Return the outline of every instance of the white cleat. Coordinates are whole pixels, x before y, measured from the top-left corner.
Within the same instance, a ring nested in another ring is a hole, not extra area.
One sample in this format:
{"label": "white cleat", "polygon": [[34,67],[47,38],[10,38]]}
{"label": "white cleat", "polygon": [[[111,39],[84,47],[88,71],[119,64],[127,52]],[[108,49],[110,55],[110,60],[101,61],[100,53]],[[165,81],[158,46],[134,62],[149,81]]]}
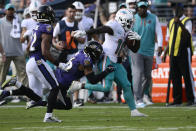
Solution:
{"label": "white cleat", "polygon": [[149,116],[140,112],[136,109],[135,109],[131,111],[131,117],[146,117]]}
{"label": "white cleat", "polygon": [[58,119],[59,118],[53,117],[47,117],[49,118],[44,118],[43,122],[48,122],[48,123],[52,122],[56,122],[61,123],[63,121]]}
{"label": "white cleat", "polygon": [[143,108],[147,105],[142,102],[138,102],[140,103],[136,103],[136,108]]}
{"label": "white cleat", "polygon": [[150,105],[154,104],[154,103],[150,101],[149,97],[146,95],[145,96],[144,94],[143,101],[146,105]]}
{"label": "white cleat", "polygon": [[80,90],[82,87],[82,83],[78,81],[73,81],[69,88],[67,92],[68,97],[69,96],[75,92],[76,91]]}

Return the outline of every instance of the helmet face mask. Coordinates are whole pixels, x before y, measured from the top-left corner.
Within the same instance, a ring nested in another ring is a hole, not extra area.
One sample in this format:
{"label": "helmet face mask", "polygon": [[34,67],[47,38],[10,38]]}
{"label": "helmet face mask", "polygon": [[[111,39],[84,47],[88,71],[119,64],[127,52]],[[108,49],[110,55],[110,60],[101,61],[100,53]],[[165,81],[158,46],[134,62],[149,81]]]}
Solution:
{"label": "helmet face mask", "polygon": [[45,5],[41,6],[40,6],[37,12],[37,21],[41,23],[50,23],[48,24],[54,23],[55,19],[55,15],[53,10],[52,7]]}
{"label": "helmet face mask", "polygon": [[94,63],[95,63],[100,59],[103,54],[103,49],[101,44],[95,41],[91,41],[87,43],[89,44],[85,47],[84,52],[89,55],[93,62]]}
{"label": "helmet face mask", "polygon": [[41,5],[42,4],[38,1],[32,0],[32,1],[29,7],[29,12],[32,19],[36,20],[37,18],[37,11],[38,9]]}
{"label": "helmet face mask", "polygon": [[82,19],[83,14],[84,16],[84,11],[85,9],[83,4],[79,1],[75,1],[72,5],[74,5],[76,9],[76,12],[75,19],[78,20]]}
{"label": "helmet face mask", "polygon": [[121,23],[121,26],[125,29],[123,30],[128,31],[132,29],[134,22],[134,17],[132,12],[127,9],[120,9],[117,13],[115,19],[120,25]]}

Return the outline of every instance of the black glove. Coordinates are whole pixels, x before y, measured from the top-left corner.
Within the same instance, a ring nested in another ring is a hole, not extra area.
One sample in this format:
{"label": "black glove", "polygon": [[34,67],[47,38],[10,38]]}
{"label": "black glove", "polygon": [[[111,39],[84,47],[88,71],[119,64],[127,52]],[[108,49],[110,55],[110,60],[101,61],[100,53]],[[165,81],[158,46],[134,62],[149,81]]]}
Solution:
{"label": "black glove", "polygon": [[115,71],[115,67],[112,65],[108,65],[105,70],[105,71],[109,73]]}

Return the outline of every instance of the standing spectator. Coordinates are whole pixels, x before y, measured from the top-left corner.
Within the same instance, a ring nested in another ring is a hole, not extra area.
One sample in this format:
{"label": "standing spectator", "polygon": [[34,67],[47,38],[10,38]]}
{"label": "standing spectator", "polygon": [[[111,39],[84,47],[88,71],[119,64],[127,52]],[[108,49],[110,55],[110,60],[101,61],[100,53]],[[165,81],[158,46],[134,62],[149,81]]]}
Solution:
{"label": "standing spectator", "polygon": [[57,49],[62,50],[62,52],[59,57],[59,61],[64,62],[65,62],[72,58],[74,55],[78,50],[78,42],[83,43],[84,43],[85,39],[86,38],[74,38],[74,31],[78,30],[78,23],[75,19],[76,11],[76,9],[74,5],[69,5],[66,10],[65,13],[66,17],[65,17],[60,21],[57,23],[54,29],[53,36],[53,44]]}
{"label": "standing spectator", "polygon": [[[155,39],[157,34],[157,38],[159,39],[161,34],[160,33],[156,33],[159,29],[157,16],[153,14],[148,12],[147,13],[148,4],[149,3],[145,1],[141,1],[137,3],[138,8],[138,12],[135,16],[135,18],[134,31],[141,35],[140,48],[137,53],[133,53],[131,52],[132,61],[133,81],[133,86],[134,94],[136,99],[136,103],[138,108],[141,108],[147,106],[143,103],[143,99],[144,87],[148,87],[150,86],[151,78],[152,80],[151,75],[153,60],[155,44]],[[158,43],[158,53],[160,57],[162,50],[162,41]]]}
{"label": "standing spectator", "polygon": [[183,76],[185,84],[186,93],[187,101],[187,106],[193,105],[195,101],[195,91],[194,86],[195,88],[194,81],[191,66],[191,58],[193,54],[193,48],[191,35],[192,29],[192,23],[189,17],[187,17],[183,14],[184,12],[183,5],[179,3],[175,5],[173,9],[174,13],[174,18],[172,18],[169,22],[168,29],[167,33],[169,34],[169,43],[164,53],[163,57],[163,61],[165,62],[166,54],[169,49],[170,63],[170,68],[171,78],[173,85],[173,94],[174,102],[169,105],[174,106],[175,106],[183,104],[182,103],[182,76]]}
{"label": "standing spectator", "polygon": [[136,6],[137,8],[136,4],[137,0],[126,0],[126,7],[132,11],[134,13],[136,13]]}
{"label": "standing spectator", "polygon": [[20,31],[21,33],[20,25],[20,21],[16,15],[14,15],[15,10],[14,5],[10,4],[8,4],[5,6],[5,10],[6,16],[0,19],[0,43],[2,47],[3,50],[2,51],[6,57],[7,58],[1,57],[4,59],[0,59],[0,82],[1,84],[5,81],[9,68],[11,61],[13,61],[15,65],[19,81],[23,82],[23,84],[27,85],[27,77],[25,71],[25,60],[24,55],[22,50],[22,46],[20,42]]}

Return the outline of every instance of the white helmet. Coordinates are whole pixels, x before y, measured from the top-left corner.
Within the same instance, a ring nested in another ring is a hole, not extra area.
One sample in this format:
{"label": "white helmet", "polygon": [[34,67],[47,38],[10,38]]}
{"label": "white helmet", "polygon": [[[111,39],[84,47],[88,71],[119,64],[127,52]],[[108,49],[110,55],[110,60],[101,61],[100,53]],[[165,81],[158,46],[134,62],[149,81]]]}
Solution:
{"label": "white helmet", "polygon": [[76,1],[72,4],[75,6],[76,10],[82,10],[82,12],[78,11],[76,11],[75,19],[78,20],[80,20],[84,14],[84,10],[85,10],[83,3],[79,2],[80,1]]}
{"label": "white helmet", "polygon": [[26,18],[26,15],[30,14],[29,9],[29,7],[25,8],[25,9],[23,13],[23,17]]}
{"label": "white helmet", "polygon": [[30,5],[29,6],[29,11],[32,19],[36,20],[37,19],[36,14],[36,13],[38,9],[41,5],[41,3],[37,0],[32,0]]}
{"label": "white helmet", "polygon": [[[136,11],[136,4],[137,0],[126,0],[126,7],[131,10],[131,11],[135,13]],[[130,7],[129,3],[135,3],[135,7]]]}
{"label": "white helmet", "polygon": [[132,12],[127,9],[120,9],[116,14],[115,20],[120,24],[121,24],[121,26],[126,30],[124,31],[128,31],[132,28],[134,21],[134,17]]}

